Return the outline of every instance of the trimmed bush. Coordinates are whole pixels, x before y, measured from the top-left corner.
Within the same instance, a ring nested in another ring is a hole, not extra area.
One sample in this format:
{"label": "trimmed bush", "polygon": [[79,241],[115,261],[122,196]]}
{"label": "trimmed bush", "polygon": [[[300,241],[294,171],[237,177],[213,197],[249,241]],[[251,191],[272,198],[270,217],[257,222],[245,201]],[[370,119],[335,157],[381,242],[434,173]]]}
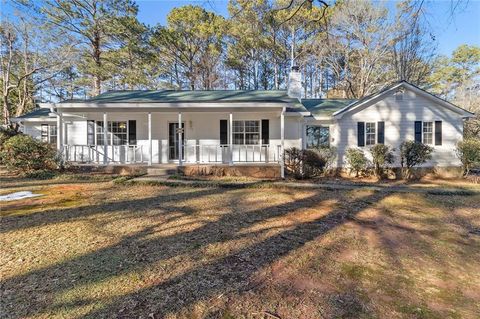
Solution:
{"label": "trimmed bush", "polygon": [[457,143],[456,149],[456,153],[462,163],[464,177],[468,175],[471,169],[477,166],[480,166],[480,140],[472,138],[466,139]]}
{"label": "trimmed bush", "polygon": [[320,176],[324,171],[326,165],[326,161],[320,152],[316,149],[309,149],[303,151],[304,155],[303,168],[303,177],[308,178]]}
{"label": "trimmed bush", "polygon": [[298,179],[309,178],[315,177],[320,175],[324,172],[327,162],[323,154],[319,150],[315,149],[302,150],[297,148],[290,148],[285,151],[285,165],[287,169],[294,177]]}
{"label": "trimmed bush", "polygon": [[303,176],[303,159],[304,155],[302,150],[294,147],[285,150],[285,166],[288,172],[292,174],[296,178],[302,178]]}
{"label": "trimmed bush", "polygon": [[346,161],[348,165],[350,168],[350,172],[354,172],[355,173],[355,177],[357,177],[361,174],[365,174],[366,171],[368,167],[369,162],[364,153],[361,149],[354,148],[350,148],[346,150]]}
{"label": "trimmed bush", "polygon": [[2,148],[0,151],[0,158],[2,163],[7,166],[8,169],[26,174],[31,174],[36,171],[48,171],[57,170],[60,166],[60,159],[55,148],[51,145],[37,140],[27,135],[20,134],[10,138],[4,143]]}
{"label": "trimmed bush", "polygon": [[387,168],[389,164],[393,164],[395,158],[393,152],[394,150],[388,146],[383,144],[376,144],[370,148],[370,152],[372,156],[372,160],[374,168],[374,172],[377,177],[382,177],[384,173],[385,168]]}
{"label": "trimmed bush", "polygon": [[400,149],[401,164],[403,176],[407,179],[410,179],[412,176],[412,168],[416,166],[420,165],[426,162],[431,159],[431,154],[433,151],[433,147],[425,144],[412,141],[406,141],[401,144]]}
{"label": "trimmed bush", "polygon": [[337,148],[330,146],[325,146],[327,147],[323,147],[315,148],[315,150],[324,161],[325,163],[324,168],[324,172],[331,169],[334,162],[337,156]]}

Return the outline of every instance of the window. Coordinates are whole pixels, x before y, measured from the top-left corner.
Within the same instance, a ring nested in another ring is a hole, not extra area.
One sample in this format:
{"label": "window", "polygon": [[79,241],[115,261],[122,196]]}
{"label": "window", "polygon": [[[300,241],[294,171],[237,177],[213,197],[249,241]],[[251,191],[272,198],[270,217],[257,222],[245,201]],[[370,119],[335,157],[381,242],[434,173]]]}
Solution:
{"label": "window", "polygon": [[[128,131],[127,126],[127,122],[123,121],[108,121],[107,142],[108,145],[126,145],[127,143]],[[103,121],[97,121],[96,132],[96,139],[97,145],[105,145],[104,136],[104,125]]]}
{"label": "window", "polygon": [[238,145],[245,145],[260,144],[260,121],[250,120],[245,121],[233,121],[233,144]]}
{"label": "window", "polygon": [[423,122],[423,130],[422,128],[423,134],[423,143],[426,144],[433,144],[433,122]]}
{"label": "window", "polygon": [[43,142],[47,142],[49,141],[48,137],[49,131],[49,125],[47,124],[42,124],[41,127],[41,141]]}
{"label": "window", "polygon": [[127,143],[127,123],[125,122],[110,122],[109,124],[111,132],[112,132],[113,145],[126,145]]}
{"label": "window", "polygon": [[307,148],[314,148],[326,146],[329,146],[329,137],[330,139],[329,127],[317,126],[307,126],[306,131],[306,138]]}
{"label": "window", "polygon": [[56,144],[57,140],[57,126],[53,124],[42,124],[41,127],[41,141],[47,143]]}
{"label": "window", "polygon": [[374,122],[368,122],[367,121],[365,130],[366,134],[366,145],[372,145],[376,144],[376,123]]}
{"label": "window", "polygon": [[55,125],[49,125],[49,143],[54,144],[56,144],[57,140],[57,126]]}

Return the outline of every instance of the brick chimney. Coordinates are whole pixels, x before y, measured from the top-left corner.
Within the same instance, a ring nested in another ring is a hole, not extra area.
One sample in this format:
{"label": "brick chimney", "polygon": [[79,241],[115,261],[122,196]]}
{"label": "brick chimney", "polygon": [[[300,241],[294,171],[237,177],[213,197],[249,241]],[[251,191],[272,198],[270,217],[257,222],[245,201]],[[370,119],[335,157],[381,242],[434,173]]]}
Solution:
{"label": "brick chimney", "polygon": [[287,92],[289,97],[301,99],[303,90],[302,87],[302,82],[301,73],[299,70],[298,66],[293,66],[291,67],[291,71],[289,75],[288,81]]}

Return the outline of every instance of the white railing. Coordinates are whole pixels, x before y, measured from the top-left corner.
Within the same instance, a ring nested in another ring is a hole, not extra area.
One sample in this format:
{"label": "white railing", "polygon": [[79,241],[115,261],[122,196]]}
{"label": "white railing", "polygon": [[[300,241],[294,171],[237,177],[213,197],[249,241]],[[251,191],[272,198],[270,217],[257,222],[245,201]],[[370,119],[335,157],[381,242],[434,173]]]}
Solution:
{"label": "white railing", "polygon": [[[100,164],[104,162],[104,151],[105,149],[103,145],[64,145],[63,154],[65,161],[83,163],[96,163]],[[112,163],[120,163],[125,164],[142,163],[144,162],[143,149],[141,145],[108,145],[107,156],[107,162]]]}
{"label": "white railing", "polygon": [[279,145],[276,147],[268,145],[233,145],[231,149],[229,145],[220,145],[188,145],[183,147],[183,160],[187,163],[230,163],[231,160],[234,163],[275,163],[279,161],[279,158],[281,146]]}
{"label": "white railing", "polygon": [[[182,147],[182,161],[185,163],[221,163],[226,164],[231,163],[277,163],[280,161],[281,145],[272,146],[268,145],[233,145],[231,149],[229,145],[225,145],[213,144],[211,145],[187,145]],[[62,156],[66,161],[80,163],[95,163],[100,164],[104,163],[104,145],[64,145]],[[142,145],[108,145],[107,156],[107,163],[119,163],[123,164],[146,163],[148,160],[148,154],[144,155]],[[178,159],[178,150],[173,146],[168,148],[168,159],[173,160]]]}

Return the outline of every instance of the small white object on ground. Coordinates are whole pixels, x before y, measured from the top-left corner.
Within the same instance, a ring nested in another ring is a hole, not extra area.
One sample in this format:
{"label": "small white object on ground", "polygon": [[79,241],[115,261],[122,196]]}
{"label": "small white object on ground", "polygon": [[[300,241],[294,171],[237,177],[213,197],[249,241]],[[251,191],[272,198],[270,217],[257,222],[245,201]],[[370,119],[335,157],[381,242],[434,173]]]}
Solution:
{"label": "small white object on ground", "polygon": [[42,194],[34,194],[30,191],[19,191],[21,192],[17,192],[5,195],[1,195],[0,197],[0,201],[5,201],[20,200],[26,198],[42,196]]}

